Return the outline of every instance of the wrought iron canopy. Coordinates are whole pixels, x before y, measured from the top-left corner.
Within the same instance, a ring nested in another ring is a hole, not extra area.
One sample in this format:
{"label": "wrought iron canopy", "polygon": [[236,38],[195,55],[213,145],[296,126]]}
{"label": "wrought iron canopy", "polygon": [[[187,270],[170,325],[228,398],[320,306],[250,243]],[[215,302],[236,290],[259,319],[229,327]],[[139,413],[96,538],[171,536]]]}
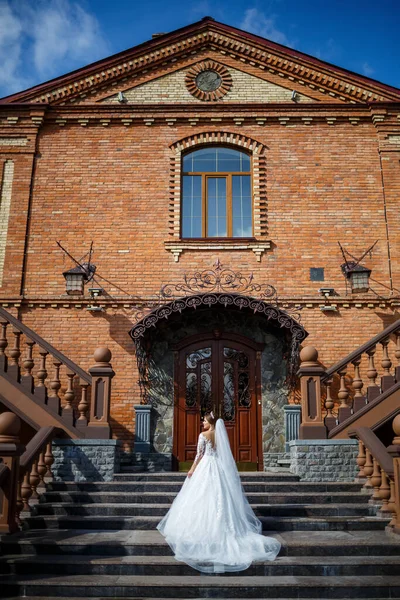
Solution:
{"label": "wrought iron canopy", "polygon": [[155,308],[140,319],[134,326],[130,332],[131,337],[135,341],[144,336],[147,330],[152,327],[155,327],[160,320],[167,319],[174,314],[182,312],[189,309],[194,309],[202,307],[222,306],[236,308],[242,310],[249,310],[258,314],[264,314],[267,319],[274,321],[274,325],[287,329],[291,334],[292,339],[299,343],[306,338],[308,334],[302,325],[292,316],[287,312],[265,301],[241,294],[216,293],[204,293],[178,298]]}
{"label": "wrought iron canopy", "polygon": [[271,284],[259,284],[255,282],[252,272],[249,277],[225,267],[218,260],[215,265],[215,269],[207,269],[189,276],[185,274],[182,283],[174,284],[166,284],[161,287],[159,300],[155,306],[137,310],[135,317],[136,322],[130,333],[131,337],[136,342],[143,337],[148,329],[156,326],[159,321],[186,310],[207,307],[220,306],[252,311],[254,313],[262,314],[276,326],[284,328],[290,332],[293,343],[298,344],[309,335],[300,323],[300,317],[298,309],[292,308],[285,310],[279,308],[276,289]]}

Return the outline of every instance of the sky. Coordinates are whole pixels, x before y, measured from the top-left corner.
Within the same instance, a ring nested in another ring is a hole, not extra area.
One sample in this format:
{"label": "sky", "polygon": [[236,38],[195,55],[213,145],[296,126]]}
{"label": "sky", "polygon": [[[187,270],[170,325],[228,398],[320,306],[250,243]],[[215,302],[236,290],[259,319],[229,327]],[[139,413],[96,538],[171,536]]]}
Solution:
{"label": "sky", "polygon": [[355,72],[400,88],[400,0],[280,0],[97,0],[0,0],[0,97],[23,90],[149,40],[153,33],[168,32],[199,20],[205,16],[210,16],[217,20],[264,37]]}

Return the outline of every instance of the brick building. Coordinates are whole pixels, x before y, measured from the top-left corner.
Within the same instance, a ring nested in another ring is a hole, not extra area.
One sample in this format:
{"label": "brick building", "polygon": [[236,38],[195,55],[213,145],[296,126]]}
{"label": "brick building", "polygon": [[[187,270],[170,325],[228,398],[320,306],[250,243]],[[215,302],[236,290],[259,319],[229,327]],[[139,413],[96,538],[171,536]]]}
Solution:
{"label": "brick building", "polygon": [[[91,366],[94,348],[106,345],[112,352],[113,379],[111,411],[112,435],[132,448],[136,405],[151,404],[151,442],[157,454],[174,454],[182,464],[192,459],[202,410],[213,408],[230,422],[237,462],[261,466],[263,454],[284,450],[283,407],[297,399],[291,385],[299,347],[304,338],[318,349],[320,361],[328,367],[398,319],[400,276],[400,221],[397,214],[400,185],[400,91],[394,88],[207,18],[64,76],[0,101],[0,303],[4,308],[83,368]],[[56,243],[57,240],[80,264],[89,262],[88,252],[93,241],[94,278],[85,282],[82,294],[67,294],[64,273],[77,265]],[[361,266],[369,280],[356,294],[351,268]],[[372,250],[357,262],[376,241]]]}

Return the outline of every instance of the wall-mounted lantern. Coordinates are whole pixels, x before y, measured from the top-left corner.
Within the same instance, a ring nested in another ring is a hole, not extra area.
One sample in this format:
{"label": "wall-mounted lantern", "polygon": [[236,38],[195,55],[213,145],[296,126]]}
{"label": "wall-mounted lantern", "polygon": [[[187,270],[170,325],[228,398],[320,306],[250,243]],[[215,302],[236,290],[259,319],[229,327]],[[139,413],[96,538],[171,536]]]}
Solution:
{"label": "wall-mounted lantern", "polygon": [[352,293],[357,293],[368,292],[369,288],[369,278],[371,274],[371,270],[355,262],[351,261],[341,265],[342,272],[349,281],[350,283]]}
{"label": "wall-mounted lantern", "polygon": [[79,265],[62,273],[66,281],[66,293],[69,295],[83,295],[84,291],[84,285],[93,278],[96,268],[94,264],[83,263],[81,266]]}

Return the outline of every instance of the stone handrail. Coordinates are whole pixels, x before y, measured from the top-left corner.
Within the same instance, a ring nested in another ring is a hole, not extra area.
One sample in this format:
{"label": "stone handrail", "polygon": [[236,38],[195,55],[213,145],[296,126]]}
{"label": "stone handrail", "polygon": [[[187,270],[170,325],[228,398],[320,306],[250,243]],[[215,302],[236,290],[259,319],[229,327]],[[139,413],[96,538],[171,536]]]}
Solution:
{"label": "stone handrail", "polygon": [[357,458],[357,463],[359,468],[358,479],[364,482],[364,489],[372,494],[371,503],[379,506],[381,516],[391,518],[388,528],[400,535],[400,414],[393,419],[392,425],[395,435],[392,446],[386,447],[368,427],[359,427],[349,433],[350,437],[358,439],[359,445],[359,452]]}
{"label": "stone handrail", "polygon": [[[106,348],[99,348],[94,352],[95,363],[87,373],[53,346],[0,306],[0,377],[4,378],[1,394],[5,397],[7,407],[24,418],[20,408],[24,405],[27,415],[39,426],[49,426],[62,427],[69,436],[75,438],[110,438],[109,416],[111,392],[111,380],[114,375],[110,362],[112,353]],[[23,341],[26,347],[25,357],[21,357]]]}
{"label": "stone handrail", "polygon": [[[6,321],[18,330],[22,335],[22,333],[41,348],[47,351],[48,354],[57,359],[70,370],[72,371],[82,379],[90,384],[91,382],[91,375],[85,371],[75,363],[59,351],[53,346],[8,312],[4,308],[0,307],[0,324]],[[0,353],[2,348],[6,348],[0,344]]]}
{"label": "stone handrail", "polygon": [[[300,377],[302,404],[302,422],[300,430],[300,439],[335,437],[344,437],[343,429],[347,430],[357,419],[358,412],[364,414],[374,407],[376,403],[385,400],[385,410],[391,412],[393,403],[395,402],[394,393],[400,386],[400,318],[374,337],[327,370],[319,363],[317,350],[311,346],[305,346],[300,353],[301,363],[298,373]],[[389,353],[390,335],[395,335],[396,345],[394,353],[397,363],[394,369]],[[375,356],[378,344],[382,346],[380,369],[375,363]],[[322,407],[323,385],[326,390],[325,403]],[[336,397],[334,393],[336,382],[340,382]],[[362,377],[367,379],[366,385]],[[337,413],[333,412],[337,406]]]}
{"label": "stone handrail", "polygon": [[51,470],[51,466],[54,461],[52,450],[52,442],[54,438],[64,434],[63,430],[59,428],[50,426],[41,428],[27,445],[25,450],[20,459],[18,483],[17,511],[17,519],[20,519],[21,513],[29,514],[33,505],[39,501],[40,490],[45,488],[45,480],[52,480],[53,476]]}
{"label": "stone handrail", "polygon": [[400,334],[400,318],[361,346],[339,361],[333,366],[326,370],[325,374],[322,378],[323,381],[330,378],[336,373],[338,373],[349,364],[361,357],[362,355],[375,348],[377,344],[389,338],[390,334]]}

